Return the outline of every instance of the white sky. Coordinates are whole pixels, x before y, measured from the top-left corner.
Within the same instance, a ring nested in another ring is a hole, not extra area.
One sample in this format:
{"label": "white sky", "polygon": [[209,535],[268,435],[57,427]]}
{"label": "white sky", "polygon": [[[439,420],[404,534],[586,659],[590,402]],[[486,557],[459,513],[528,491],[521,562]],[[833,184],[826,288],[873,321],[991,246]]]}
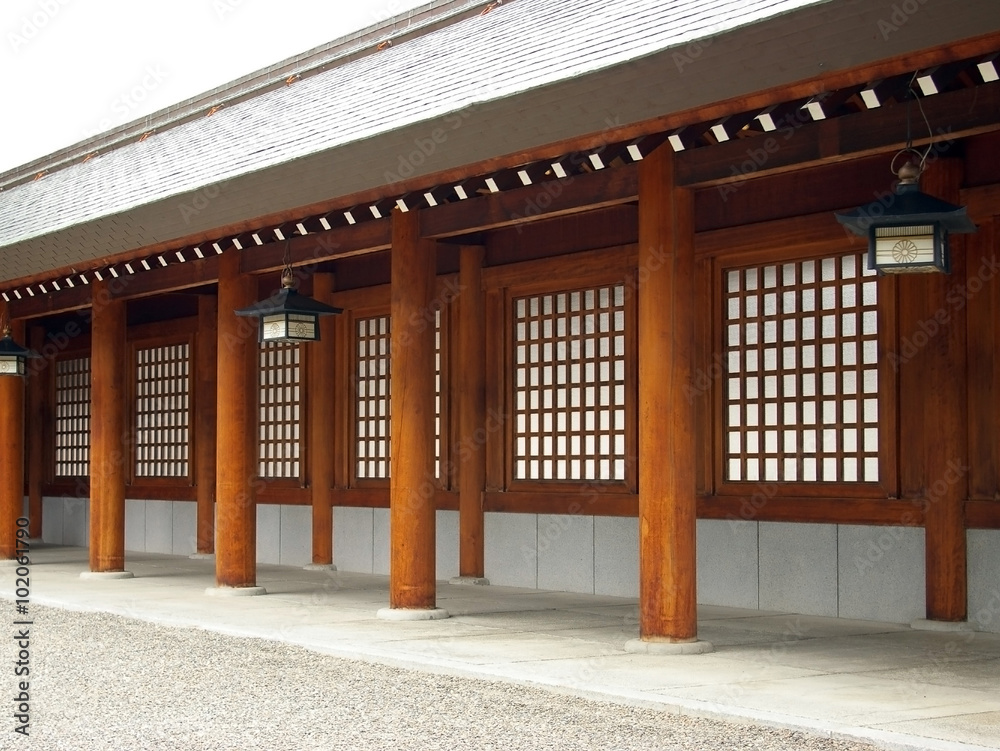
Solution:
{"label": "white sky", "polygon": [[0,0],[0,173],[104,131],[156,111],[364,27],[428,2],[424,0]]}

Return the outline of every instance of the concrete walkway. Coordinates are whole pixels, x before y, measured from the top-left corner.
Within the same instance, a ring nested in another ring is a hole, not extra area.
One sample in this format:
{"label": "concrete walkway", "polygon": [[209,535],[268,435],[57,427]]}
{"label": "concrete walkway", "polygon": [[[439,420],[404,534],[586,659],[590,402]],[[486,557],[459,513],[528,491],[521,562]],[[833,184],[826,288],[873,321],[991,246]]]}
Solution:
{"label": "concrete walkway", "polygon": [[[706,606],[699,607],[699,636],[716,645],[708,655],[666,656],[627,654],[622,646],[638,634],[636,600],[498,587],[458,586],[440,582],[438,604],[453,616],[440,621],[396,622],[375,619],[375,612],[388,603],[388,577],[260,565],[257,582],[269,593],[261,597],[221,598],[204,595],[214,583],[214,561],[150,554],[128,554],[128,565],[136,579],[93,581],[78,577],[88,566],[84,548],[38,547],[32,551],[30,602],[75,610],[111,612],[142,620],[286,642],[327,653],[438,672],[526,683],[584,696],[704,716],[746,720],[874,743],[888,749],[1000,749],[1000,634],[913,631],[908,626]],[[0,568],[0,597],[13,599],[14,570]]]}

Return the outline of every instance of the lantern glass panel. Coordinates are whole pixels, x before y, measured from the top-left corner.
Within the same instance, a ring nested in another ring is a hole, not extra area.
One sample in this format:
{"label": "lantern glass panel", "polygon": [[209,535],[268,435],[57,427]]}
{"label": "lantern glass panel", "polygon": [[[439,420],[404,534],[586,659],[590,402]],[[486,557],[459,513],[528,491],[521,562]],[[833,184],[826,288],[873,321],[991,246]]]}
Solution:
{"label": "lantern glass panel", "polygon": [[932,271],[936,264],[935,229],[933,225],[874,227],[875,264],[886,271],[928,266]]}
{"label": "lantern glass panel", "polygon": [[24,359],[13,355],[0,355],[0,376],[4,375],[21,376],[25,375],[25,368]]}
{"label": "lantern glass panel", "polygon": [[265,342],[268,341],[279,341],[287,338],[287,318],[286,314],[263,315],[260,325],[260,340]]}
{"label": "lantern glass panel", "polygon": [[287,315],[287,338],[299,341],[314,341],[319,339],[317,325],[317,317],[313,315],[291,313]]}

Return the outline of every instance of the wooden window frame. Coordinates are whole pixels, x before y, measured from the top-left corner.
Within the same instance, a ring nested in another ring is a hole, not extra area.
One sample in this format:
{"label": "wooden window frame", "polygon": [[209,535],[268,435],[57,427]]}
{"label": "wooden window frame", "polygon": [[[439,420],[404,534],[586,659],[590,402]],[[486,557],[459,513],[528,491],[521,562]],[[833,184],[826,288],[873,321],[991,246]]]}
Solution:
{"label": "wooden window frame", "polygon": [[[875,277],[877,288],[877,336],[879,480],[874,482],[788,481],[728,481],[725,474],[726,449],[724,377],[711,378],[711,415],[709,440],[702,441],[707,472],[699,473],[708,495],[720,498],[753,498],[763,494],[764,498],[803,499],[896,499],[899,493],[899,468],[896,448],[897,434],[898,376],[893,371],[888,355],[898,337],[896,310],[897,304],[897,285],[894,277]],[[819,247],[789,247],[783,250],[767,249],[736,249],[717,253],[699,264],[700,272],[710,274],[706,284],[699,284],[699,289],[707,290],[711,301],[711,326],[702,327],[698,349],[702,372],[712,374],[716,356],[724,357],[725,306],[724,273],[729,269],[780,264],[860,254],[864,264],[863,251],[842,240]]]}
{"label": "wooden window frame", "polygon": [[308,469],[309,417],[309,354],[307,345],[295,344],[299,352],[299,378],[298,382],[299,392],[299,440],[299,474],[294,477],[270,477],[259,474],[260,466],[265,460],[261,455],[262,441],[260,437],[261,421],[260,412],[263,405],[261,401],[261,392],[264,386],[261,381],[261,376],[265,372],[260,360],[262,355],[267,349],[267,345],[260,343],[257,350],[257,379],[255,385],[257,398],[255,402],[255,428],[256,464],[258,473],[256,479],[262,482],[265,490],[298,489],[307,487]]}
{"label": "wooden window frame", "polygon": [[[83,480],[89,483],[89,474],[79,475],[57,475],[57,432],[58,418],[57,414],[58,405],[57,401],[58,385],[58,364],[63,361],[84,359],[91,360],[91,354],[90,347],[84,348],[69,349],[60,353],[52,360],[45,385],[52,411],[53,418],[48,425],[48,437],[47,444],[52,447],[46,458],[46,485],[62,488],[69,486],[76,486]],[[89,462],[91,445],[88,431],[88,468]],[[88,415],[91,422],[94,416]]]}
{"label": "wooden window frame", "polygon": [[[487,437],[487,496],[500,492],[516,496],[559,497],[583,508],[591,508],[600,495],[635,495],[638,483],[637,446],[637,346],[636,267],[637,245],[626,245],[487,268],[482,273],[487,296],[487,411],[507,416],[503,430]],[[625,478],[621,480],[522,480],[514,477],[516,427],[514,423],[514,374],[516,365],[513,303],[518,298],[617,285],[624,285],[625,291]]]}
{"label": "wooden window frame", "polygon": [[[337,332],[344,342],[340,350],[344,361],[340,366],[344,374],[345,394],[347,403],[339,413],[344,417],[337,433],[346,447],[346,451],[338,452],[345,458],[337,470],[337,487],[355,490],[388,490],[390,478],[361,478],[357,477],[358,421],[357,396],[356,392],[358,352],[357,320],[384,316],[390,319],[391,330],[390,285],[372,287],[335,293],[334,303],[344,308]],[[455,434],[454,420],[458,418],[450,404],[456,376],[451,366],[455,332],[452,314],[454,307],[447,302],[454,296],[455,275],[441,275],[436,278],[435,300],[440,302],[440,381],[439,476],[435,479],[440,490],[449,490],[455,487],[457,469],[452,461],[451,437]],[[391,361],[391,345],[389,355]]]}
{"label": "wooden window frame", "polygon": [[[196,476],[195,457],[195,416],[197,393],[196,335],[197,317],[131,327],[128,332],[127,406],[125,419],[132,437],[127,452],[129,459],[127,478],[130,498],[145,494],[135,490],[143,488],[193,488]],[[180,345],[188,346],[188,442],[187,475],[167,476],[141,476],[137,474],[137,366],[137,350]]]}
{"label": "wooden window frame", "polygon": [[[388,358],[390,365],[389,378],[391,383],[391,318],[388,305],[376,305],[369,307],[350,310],[348,331],[350,332],[348,374],[347,379],[349,400],[347,433],[349,437],[348,456],[348,487],[353,488],[389,488],[389,477],[358,477],[358,444],[359,440],[358,429],[358,370],[359,342],[357,332],[358,321],[384,317],[390,321],[389,328],[390,349]],[[387,469],[391,461],[391,435],[387,437],[389,452],[385,458]],[[391,425],[391,412],[387,412],[387,424]],[[388,397],[391,403],[391,391]]]}

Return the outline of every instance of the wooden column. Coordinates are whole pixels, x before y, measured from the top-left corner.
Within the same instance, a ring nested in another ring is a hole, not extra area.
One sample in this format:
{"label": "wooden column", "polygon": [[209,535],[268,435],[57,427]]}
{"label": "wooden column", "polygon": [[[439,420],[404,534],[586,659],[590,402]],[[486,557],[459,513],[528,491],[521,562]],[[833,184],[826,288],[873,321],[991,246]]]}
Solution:
{"label": "wooden column", "polygon": [[693,197],[690,191],[675,188],[673,151],[663,146],[640,163],[639,189],[638,322],[638,427],[640,598],[640,637],[643,642],[689,643],[697,639],[696,589],[696,510],[694,409],[683,389],[694,369],[694,250]]}
{"label": "wooden column", "polygon": [[[335,370],[336,322],[334,316],[326,316],[319,319],[321,340],[309,351],[309,442],[307,451],[310,467],[312,507],[312,561],[314,565],[328,566],[333,564],[333,516],[330,493],[334,480],[335,433],[334,410],[335,393],[334,382]],[[334,275],[329,273],[316,273],[313,277],[313,298],[330,305],[335,284]]]}
{"label": "wooden column", "polygon": [[[24,496],[24,472],[25,442],[24,419],[25,379],[15,375],[0,376],[0,559],[11,560],[17,556],[17,519],[22,516]],[[24,326],[19,322],[11,322],[11,336],[20,345],[24,346]],[[6,303],[0,300],[0,321],[6,321]]]}
{"label": "wooden column", "polygon": [[390,608],[395,609],[434,609],[436,602],[434,431],[435,401],[435,331],[425,316],[435,293],[435,244],[419,238],[419,213],[394,211],[391,259],[391,375],[390,526],[391,548],[390,579]]}
{"label": "wooden column", "polygon": [[459,566],[460,576],[476,579],[485,577],[483,495],[485,490],[486,456],[485,344],[487,333],[485,329],[485,301],[482,286],[483,247],[467,246],[460,250],[460,295],[458,299],[458,331],[457,388],[459,420],[459,438],[457,446],[459,465],[459,507],[460,519]]}
{"label": "wooden column", "polygon": [[90,516],[90,571],[103,573],[124,571],[125,517],[125,495],[129,438],[129,428],[126,423],[128,391],[126,381],[126,301],[111,299],[105,282],[95,282],[92,287],[94,303],[92,313],[90,477],[91,481]]}
{"label": "wooden column", "polygon": [[215,296],[203,295],[198,298],[198,320],[196,366],[195,464],[197,497],[197,531],[196,550],[199,555],[211,555],[215,549],[215,513],[217,449],[218,301]]}
{"label": "wooden column", "polygon": [[[27,465],[29,532],[31,538],[37,540],[42,539],[43,507],[43,494],[42,489],[46,474],[45,430],[32,430],[27,437],[28,460]],[[49,425],[52,419],[52,410],[49,402],[53,368],[51,359],[40,359],[29,363],[29,375],[27,386],[28,414],[41,425]],[[45,345],[46,332],[43,326],[32,326],[29,331],[29,347],[39,354]]]}
{"label": "wooden column", "polygon": [[258,354],[257,328],[253,319],[237,317],[233,311],[253,304],[257,288],[254,278],[240,274],[240,254],[229,252],[219,256],[217,444],[216,524],[217,528],[216,563],[216,580],[219,588],[244,588],[256,586],[256,512],[254,486],[257,471],[256,442],[257,438],[256,397]]}
{"label": "wooden column", "polygon": [[[968,494],[968,453],[966,317],[967,306],[954,304],[954,288],[965,289],[967,267],[964,236],[950,236],[952,273],[902,275],[899,280],[901,339],[918,346],[914,355],[900,366],[901,429],[904,491],[925,501],[925,546],[926,614],[930,621],[965,621],[967,614],[967,558],[964,504]],[[921,178],[921,191],[958,205],[962,174],[962,161],[957,159],[941,159],[933,163]]]}

